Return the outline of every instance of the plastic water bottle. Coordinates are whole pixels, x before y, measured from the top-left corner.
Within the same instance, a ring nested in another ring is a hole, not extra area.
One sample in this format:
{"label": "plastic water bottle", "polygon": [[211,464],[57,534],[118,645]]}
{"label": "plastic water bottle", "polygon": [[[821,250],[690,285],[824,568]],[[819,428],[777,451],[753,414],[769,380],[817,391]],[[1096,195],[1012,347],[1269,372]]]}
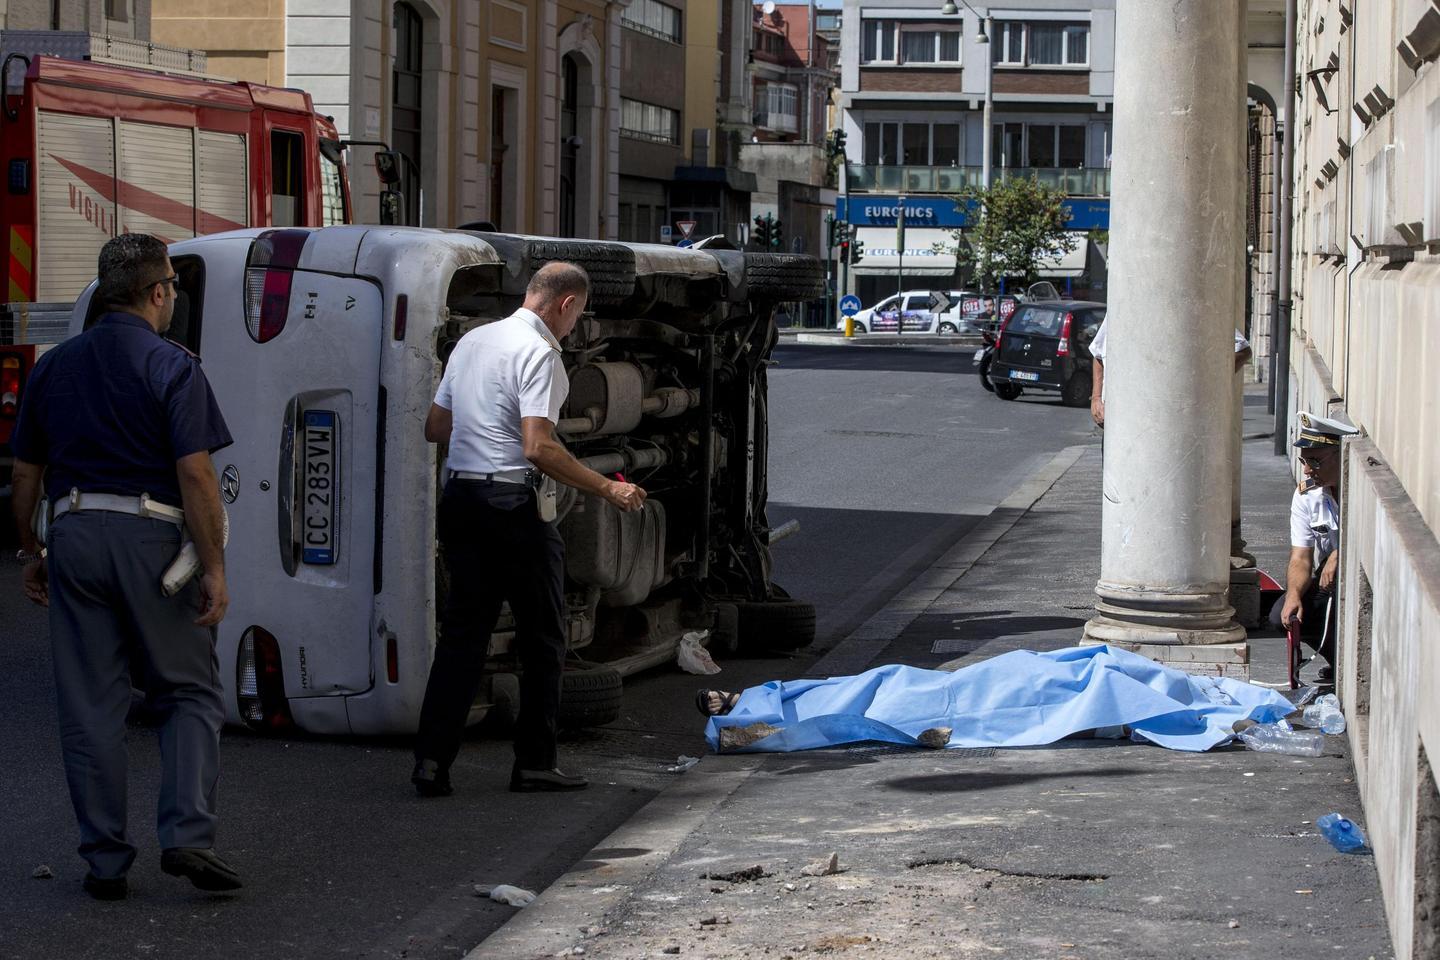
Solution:
{"label": "plastic water bottle", "polygon": [[1318,757],[1324,752],[1324,735],[1312,730],[1283,729],[1278,724],[1256,724],[1236,734],[1251,751]]}
{"label": "plastic water bottle", "polygon": [[1339,706],[1338,700],[1334,694],[1327,694],[1320,697],[1312,704],[1306,707],[1303,714],[1303,720],[1309,726],[1320,729],[1327,734],[1335,735],[1343,733],[1346,728],[1346,722]]}
{"label": "plastic water bottle", "polygon": [[1360,827],[1338,813],[1330,813],[1319,818],[1316,822],[1318,828],[1337,850],[1343,853],[1351,853],[1363,850],[1366,846],[1366,838]]}

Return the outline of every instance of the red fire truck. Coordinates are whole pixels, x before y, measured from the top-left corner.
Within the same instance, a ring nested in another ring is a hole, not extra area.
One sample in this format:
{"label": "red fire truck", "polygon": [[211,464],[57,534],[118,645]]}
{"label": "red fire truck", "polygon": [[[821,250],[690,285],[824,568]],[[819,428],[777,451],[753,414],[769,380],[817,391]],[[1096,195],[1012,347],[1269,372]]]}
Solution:
{"label": "red fire truck", "polygon": [[[223,82],[47,56],[26,57],[15,54],[0,65],[4,109],[0,109],[0,157],[7,179],[0,201],[0,233],[7,250],[6,293],[0,319],[0,491],[9,484],[9,441],[25,381],[39,351],[62,338],[72,303],[95,275],[99,250],[107,239],[120,233],[145,232],[170,242],[209,233],[251,226],[319,226],[350,222],[350,200],[342,146],[332,122],[316,113],[308,93],[241,82]],[[13,86],[21,63],[28,63],[22,87]]]}

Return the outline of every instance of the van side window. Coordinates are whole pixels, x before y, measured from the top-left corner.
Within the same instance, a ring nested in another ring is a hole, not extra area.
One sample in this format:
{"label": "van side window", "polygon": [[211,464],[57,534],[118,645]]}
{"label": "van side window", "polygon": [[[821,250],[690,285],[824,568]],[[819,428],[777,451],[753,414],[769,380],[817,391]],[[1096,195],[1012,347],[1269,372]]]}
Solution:
{"label": "van side window", "polygon": [[[178,278],[175,305],[170,328],[165,332],[165,337],[183,346],[193,353],[200,355],[202,318],[204,298],[204,262],[199,256],[171,257],[172,266]],[[111,310],[99,296],[98,291],[90,297],[83,329],[89,329]]]}
{"label": "van side window", "polygon": [[271,132],[272,201],[272,226],[279,227],[300,226],[303,218],[303,135],[297,132],[276,129]]}

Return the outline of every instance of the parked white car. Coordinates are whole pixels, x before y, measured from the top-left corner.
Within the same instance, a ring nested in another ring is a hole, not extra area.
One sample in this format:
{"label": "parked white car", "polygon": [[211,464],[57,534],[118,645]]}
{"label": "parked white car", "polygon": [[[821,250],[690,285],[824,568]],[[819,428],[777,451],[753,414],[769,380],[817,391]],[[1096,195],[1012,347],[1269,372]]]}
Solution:
{"label": "parked white car", "polygon": [[[855,333],[893,333],[897,332],[906,333],[947,335],[973,331],[974,327],[961,312],[961,298],[971,295],[959,290],[947,291],[952,306],[942,314],[932,310],[932,290],[913,290],[892,295],[871,307],[858,311],[854,318]],[[843,316],[838,325],[843,330],[845,323]]]}
{"label": "parked white car", "polygon": [[[586,726],[618,716],[621,676],[671,660],[684,630],[711,629],[711,647],[727,653],[748,638],[764,646],[799,647],[814,639],[814,608],[771,584],[766,497],[766,360],[775,341],[774,303],[823,296],[823,273],[814,258],[397,227],[336,226],[319,229],[242,230],[183,241],[169,248],[180,286],[172,337],[199,354],[236,442],[214,457],[232,527],[226,561],[232,604],[219,632],[218,651],[229,721],[260,729],[295,727],[325,735],[413,732],[432,658],[437,606],[447,578],[436,540],[435,509],[444,478],[442,449],[425,441],[421,428],[449,353],[466,330],[513,313],[535,268],[558,258],[579,263],[592,275],[591,309],[564,346],[572,391],[558,431],[578,457],[602,473],[623,472],[652,491],[644,512],[622,515],[602,501],[573,494],[561,500],[560,530],[566,542],[569,645],[587,659],[567,674],[561,723]],[[516,709],[511,625],[504,615],[490,646],[492,669],[470,718]],[[92,284],[74,307],[72,335],[101,314]]]}

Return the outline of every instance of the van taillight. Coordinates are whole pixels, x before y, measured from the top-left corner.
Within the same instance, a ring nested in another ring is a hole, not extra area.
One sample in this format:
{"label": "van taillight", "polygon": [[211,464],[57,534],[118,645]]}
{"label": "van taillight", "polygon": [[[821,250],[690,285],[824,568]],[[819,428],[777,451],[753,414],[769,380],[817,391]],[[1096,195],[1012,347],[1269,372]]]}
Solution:
{"label": "van taillight", "polygon": [[19,357],[7,354],[0,358],[0,418],[13,419],[17,416],[23,364]]}
{"label": "van taillight", "polygon": [[1067,313],[1063,319],[1057,351],[1057,356],[1068,356],[1070,352],[1069,344],[1073,314]]}
{"label": "van taillight", "polygon": [[310,232],[305,230],[286,229],[267,231],[259,235],[252,245],[245,275],[245,313],[248,332],[257,343],[264,343],[279,335],[284,329],[288,313],[293,275]]}
{"label": "van taillight", "polygon": [[397,341],[404,341],[407,326],[408,310],[408,294],[399,294],[396,298],[393,329],[393,339]]}
{"label": "van taillight", "polygon": [[254,730],[279,731],[294,726],[285,692],[279,645],[275,637],[256,625],[246,630],[242,637],[237,657],[236,678],[237,703],[242,720]]}

